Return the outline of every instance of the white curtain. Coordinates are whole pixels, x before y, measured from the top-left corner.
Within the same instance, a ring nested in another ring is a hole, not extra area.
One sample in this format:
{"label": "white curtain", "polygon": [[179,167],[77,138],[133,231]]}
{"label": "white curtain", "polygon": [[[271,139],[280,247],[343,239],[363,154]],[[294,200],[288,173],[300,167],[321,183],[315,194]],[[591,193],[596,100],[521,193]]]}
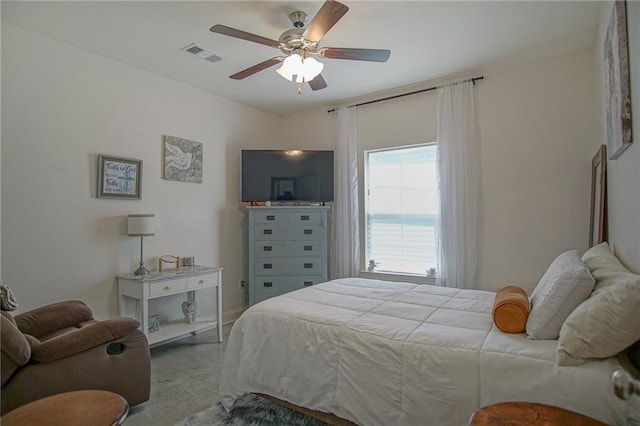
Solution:
{"label": "white curtain", "polygon": [[337,109],[337,133],[335,155],[336,179],[335,186],[336,192],[333,207],[333,217],[330,272],[330,279],[358,276],[360,264],[359,210],[358,193],[358,173],[357,116],[355,108],[348,108],[344,107]]}
{"label": "white curtain", "polygon": [[440,274],[445,286],[459,288],[475,288],[478,251],[478,231],[480,200],[480,134],[474,104],[474,84],[469,81],[439,88],[437,113],[438,127],[438,169],[440,202],[438,250]]}

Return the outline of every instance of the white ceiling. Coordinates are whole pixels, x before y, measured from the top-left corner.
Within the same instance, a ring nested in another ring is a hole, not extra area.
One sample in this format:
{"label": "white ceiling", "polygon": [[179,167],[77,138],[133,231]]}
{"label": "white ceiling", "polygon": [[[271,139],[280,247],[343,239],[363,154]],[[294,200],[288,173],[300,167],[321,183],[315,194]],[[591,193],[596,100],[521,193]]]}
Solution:
{"label": "white ceiling", "polygon": [[[274,39],[292,26],[287,14],[295,10],[302,10],[313,16],[324,2],[320,1],[124,1],[107,2],[87,1],[2,2],[1,16],[3,20],[105,56],[278,115],[286,115],[394,88],[453,75],[484,71],[497,66],[564,54],[593,46],[596,37],[599,3],[588,1],[439,2],[417,1],[363,1],[343,0],[350,10],[328,33],[321,42],[320,46],[390,49],[392,53],[388,63],[379,63],[326,59],[323,74],[329,88],[314,92],[304,85],[301,96],[296,93],[297,85],[277,75],[274,67],[240,81],[232,80],[227,76],[281,53],[277,49],[212,33],[208,29],[218,23]],[[179,50],[193,42],[221,56],[222,62],[211,63]]]}

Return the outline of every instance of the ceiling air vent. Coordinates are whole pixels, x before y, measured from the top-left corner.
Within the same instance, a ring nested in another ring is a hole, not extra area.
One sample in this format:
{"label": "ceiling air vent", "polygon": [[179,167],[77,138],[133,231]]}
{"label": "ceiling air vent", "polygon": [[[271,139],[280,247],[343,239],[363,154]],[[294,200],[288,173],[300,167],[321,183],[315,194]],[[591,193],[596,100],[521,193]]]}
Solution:
{"label": "ceiling air vent", "polygon": [[194,55],[198,57],[206,60],[210,62],[219,62],[222,58],[218,55],[203,48],[193,43],[181,49],[186,52]]}

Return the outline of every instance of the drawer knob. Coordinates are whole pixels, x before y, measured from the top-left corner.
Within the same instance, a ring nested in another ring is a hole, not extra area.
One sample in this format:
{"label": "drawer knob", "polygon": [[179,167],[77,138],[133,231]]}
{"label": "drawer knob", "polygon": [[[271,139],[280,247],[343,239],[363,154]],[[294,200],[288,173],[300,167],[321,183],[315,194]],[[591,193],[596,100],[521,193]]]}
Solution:
{"label": "drawer knob", "polygon": [[263,286],[266,287],[272,287],[273,285],[273,283],[271,282],[263,282]]}
{"label": "drawer knob", "polygon": [[163,290],[169,290],[170,288],[168,285],[166,286],[165,287],[164,285]]}
{"label": "drawer knob", "polygon": [[267,215],[266,218],[266,220],[270,221],[274,221],[275,220],[275,216],[273,215]]}
{"label": "drawer knob", "polygon": [[204,284],[204,280],[200,280],[199,283],[200,284]]}
{"label": "drawer knob", "polygon": [[272,264],[270,263],[266,264],[263,264],[263,268],[266,269],[272,269]]}
{"label": "drawer knob", "polygon": [[305,229],[304,232],[305,235],[311,235],[313,234],[313,230],[311,229]]}
{"label": "drawer knob", "polygon": [[272,246],[263,246],[263,251],[272,251]]}
{"label": "drawer knob", "polygon": [[308,215],[302,215],[301,218],[302,221],[306,221],[310,220],[310,216]]}
{"label": "drawer knob", "polygon": [[272,233],[272,229],[264,229],[263,232],[264,235],[271,235]]}
{"label": "drawer knob", "polygon": [[309,245],[305,245],[303,249],[305,251],[311,251],[313,250],[313,246]]}
{"label": "drawer knob", "polygon": [[311,286],[313,285],[313,281],[304,281],[304,286],[306,287]]}
{"label": "drawer knob", "polygon": [[304,267],[305,269],[309,269],[313,268],[313,263],[304,263]]}

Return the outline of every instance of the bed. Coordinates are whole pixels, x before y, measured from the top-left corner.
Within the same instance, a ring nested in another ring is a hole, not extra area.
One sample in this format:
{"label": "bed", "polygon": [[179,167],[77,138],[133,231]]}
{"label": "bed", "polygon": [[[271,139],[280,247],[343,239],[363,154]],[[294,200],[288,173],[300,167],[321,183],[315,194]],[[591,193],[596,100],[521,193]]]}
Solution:
{"label": "bed", "polygon": [[221,379],[221,400],[226,410],[231,410],[237,398],[247,393],[265,394],[301,407],[334,415],[360,425],[466,425],[475,410],[486,405],[504,401],[524,401],[544,403],[566,408],[611,424],[624,424],[628,405],[615,397],[611,387],[611,374],[621,366],[616,357],[584,363],[578,366],[558,366],[556,359],[557,340],[528,340],[525,334],[506,334],[497,329],[491,318],[495,292],[453,289],[441,287],[355,278],[334,280],[273,298],[254,305],[241,316],[233,327],[227,345]]}

